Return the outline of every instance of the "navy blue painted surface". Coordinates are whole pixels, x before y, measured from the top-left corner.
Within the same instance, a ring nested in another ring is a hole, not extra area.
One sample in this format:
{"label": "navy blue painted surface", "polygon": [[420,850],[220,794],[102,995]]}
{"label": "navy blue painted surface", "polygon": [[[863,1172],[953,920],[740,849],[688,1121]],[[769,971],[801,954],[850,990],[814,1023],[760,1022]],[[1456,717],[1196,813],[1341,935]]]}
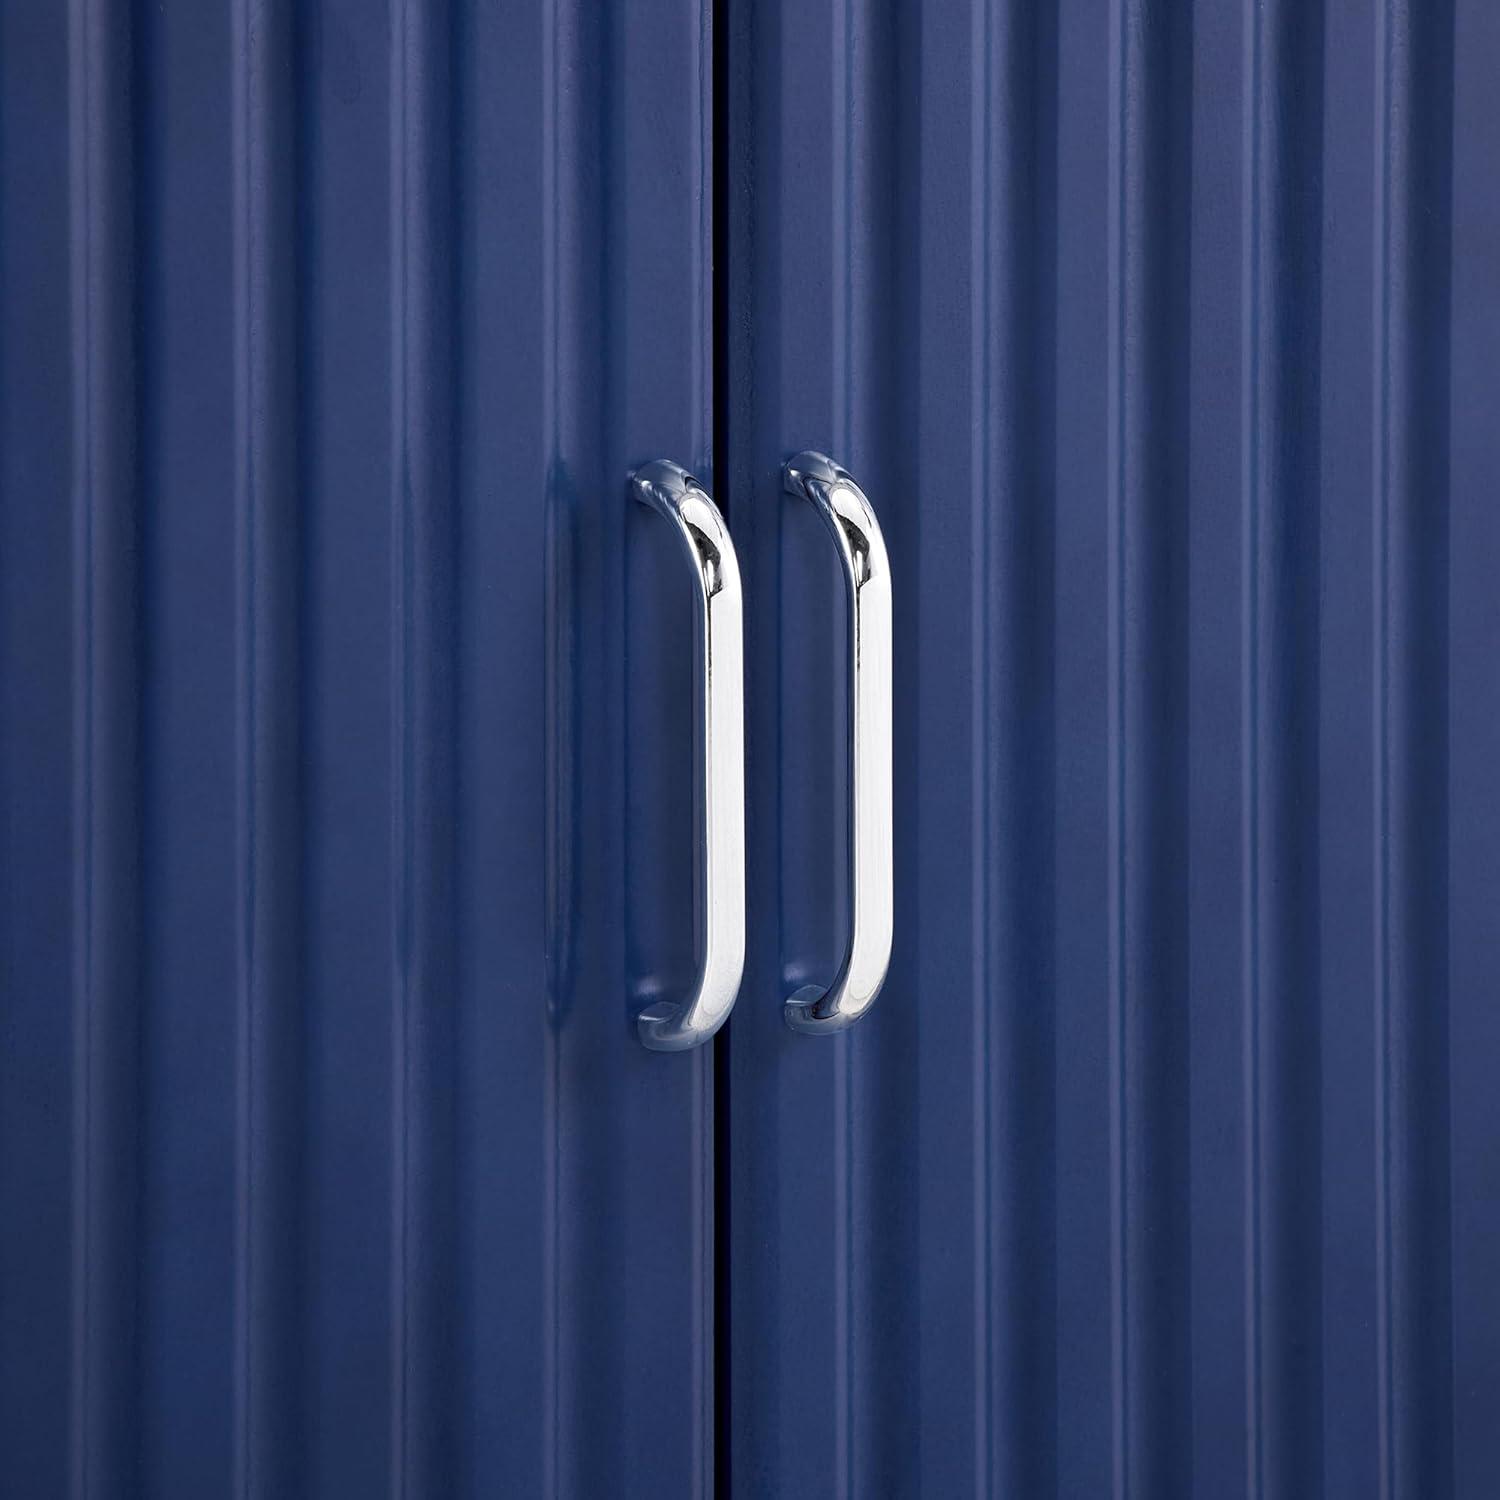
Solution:
{"label": "navy blue painted surface", "polygon": [[[1500,1299],[1479,1268],[1500,1264],[1500,1162],[1495,899],[1500,870],[1496,577],[1500,239],[1482,164],[1500,158],[1500,103],[1481,81],[1500,55],[1492,6],[1457,3],[926,5],[729,0],[726,497],[747,580],[751,794],[769,814],[752,826],[750,969],[730,1028],[728,1416],[730,1490],[742,1495],[1486,1496],[1500,1490],[1500,1440],[1482,1414],[1500,1400]],[[777,488],[778,463],[804,444],[826,449],[856,474],[883,519],[896,584],[896,939],[892,975],[872,1015],[832,1042],[791,1035],[778,1018],[786,988],[833,972],[843,934],[840,596],[825,541]]]}
{"label": "navy blue painted surface", "polygon": [[[959,5],[721,0],[717,59],[707,4],[12,1],[0,8],[0,1492],[25,1496],[551,1495],[1475,1497],[1500,1494],[1500,674],[1500,196],[1500,18],[1486,0]],[[711,1050],[661,1058],[637,1046],[632,1009],[692,975],[688,591],[669,536],[624,493],[630,467],[665,455],[711,479],[738,537],[747,596],[750,954],[739,1009]],[[897,950],[877,1010],[844,1038],[794,1037],[780,1021],[786,991],[834,973],[845,937],[844,620],[835,559],[813,514],[778,491],[781,460],[812,445],[851,467],[881,513],[896,579]]]}
{"label": "navy blue painted surface", "polygon": [[654,1058],[634,1040],[631,990],[691,972],[691,851],[672,819],[671,786],[689,764],[688,595],[670,539],[627,511],[628,469],[662,453],[711,473],[711,31],[701,0],[599,7],[223,0],[221,4],[19,0],[0,9],[0,706],[0,1490],[9,1496],[695,1495],[712,1487],[712,1058]]}

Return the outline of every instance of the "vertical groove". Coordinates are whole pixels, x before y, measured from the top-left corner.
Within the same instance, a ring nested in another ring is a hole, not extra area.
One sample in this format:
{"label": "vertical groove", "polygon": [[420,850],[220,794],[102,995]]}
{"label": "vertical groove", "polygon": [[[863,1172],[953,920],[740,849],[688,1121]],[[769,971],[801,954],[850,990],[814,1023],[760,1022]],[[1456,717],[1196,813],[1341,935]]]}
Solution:
{"label": "vertical groove", "polygon": [[545,788],[547,1005],[548,1023],[544,1041],[542,1297],[543,1301],[541,1478],[545,1498],[560,1494],[561,1374],[561,1252],[560,1029],[557,1023],[571,989],[571,936],[577,903],[571,845],[577,778],[571,756],[572,724],[569,664],[575,655],[569,583],[575,571],[568,514],[560,501],[562,441],[560,385],[565,364],[561,343],[563,278],[560,213],[561,171],[560,95],[562,64],[561,40],[556,6],[541,5],[541,137],[543,142],[541,221],[542,366],[541,371],[542,449],[547,470],[545,588]]}
{"label": "vertical groove", "polygon": [[1268,353],[1261,343],[1260,275],[1266,252],[1262,240],[1262,193],[1264,29],[1262,9],[1251,5],[1245,9],[1246,47],[1244,209],[1246,224],[1244,342],[1245,461],[1243,538],[1245,578],[1244,591],[1243,691],[1245,700],[1243,793],[1244,843],[1244,1086],[1246,1117],[1246,1393],[1247,1399],[1246,1492],[1254,1500],[1263,1495],[1264,1445],[1261,1326],[1263,1297],[1261,1247],[1261,1011],[1259,936],[1261,851],[1259,841],[1259,675],[1260,413],[1259,370]]}
{"label": "vertical groove", "polygon": [[411,44],[408,0],[390,0],[390,278],[391,477],[390,516],[392,642],[391,721],[392,1022],[391,1157],[391,1298],[390,1483],[393,1500],[404,1500],[408,1493],[410,1268],[408,1263],[411,1081],[410,1020],[413,1005],[411,955],[413,858],[411,814],[412,778],[411,500],[408,469],[410,375],[408,361],[413,332],[408,326],[408,243],[411,196],[418,189],[409,181],[408,54]]}
{"label": "vertical groove", "polygon": [[1157,0],[1118,0],[1112,31],[1110,455],[1110,811],[1112,1267],[1114,1490],[1117,1500],[1153,1500],[1187,1493],[1190,1477],[1187,1371],[1185,840],[1185,365],[1189,14]]}
{"label": "vertical groove", "polygon": [[976,1112],[982,1246],[981,1494],[1050,1494],[1055,1487],[1055,1308],[1053,1248],[1053,694],[1052,653],[1053,501],[1051,471],[1054,201],[1049,163],[1054,125],[1055,41],[1044,6],[1022,6],[1000,11],[976,7],[974,114],[976,128],[973,337],[978,536],[975,541],[976,757],[975,931],[983,953],[976,1015],[982,1068]]}
{"label": "vertical groove", "polygon": [[393,948],[391,1486],[396,1497],[447,1493],[453,1481],[453,1313],[445,1294],[454,1270],[453,1051],[456,743],[453,686],[456,643],[451,188],[449,121],[450,18],[448,7],[391,0],[391,302],[392,808]]}
{"label": "vertical groove", "polygon": [[411,1064],[411,902],[414,898],[411,832],[411,493],[408,484],[408,350],[411,340],[408,318],[407,244],[411,192],[407,107],[410,8],[405,0],[390,0],[390,385],[392,395],[390,484],[390,555],[392,559],[392,669],[390,767],[392,794],[392,1090],[392,1151],[390,1155],[390,1190],[392,1194],[392,1318],[390,1322],[390,1486],[394,1500],[407,1496],[408,1412],[411,1372],[408,1362],[408,1324],[411,1318],[408,1197]]}
{"label": "vertical groove", "polygon": [[705,471],[712,477],[714,452],[712,444],[715,433],[714,373],[716,300],[712,278],[716,226],[714,185],[715,175],[715,0],[697,0],[697,14],[686,26],[697,97],[692,115],[701,125],[689,133],[688,172],[698,216],[692,232],[703,252],[694,258],[693,281],[690,291],[690,388],[694,393],[686,437],[693,464],[709,458]]}
{"label": "vertical groove", "polygon": [[301,884],[300,618],[297,324],[298,261],[286,248],[297,243],[294,108],[287,72],[296,36],[285,0],[234,0],[232,41],[237,570],[239,596],[237,713],[239,871],[234,1493],[246,1499],[295,1493],[300,1467],[300,1304],[302,1073],[300,900]]}
{"label": "vertical groove", "polygon": [[1375,846],[1377,1334],[1381,1496],[1388,1500],[1451,1493],[1453,1474],[1451,1215],[1449,1174],[1447,901],[1448,863],[1448,427],[1453,48],[1452,0],[1384,0],[1377,13],[1376,333],[1375,348]]}
{"label": "vertical groove", "polygon": [[0,1448],[10,1489],[65,1496],[70,1482],[71,1275],[70,1224],[76,1143],[70,1132],[70,1083],[78,1007],[72,989],[78,927],[72,922],[75,786],[74,734],[80,652],[74,647],[76,503],[71,493],[77,424],[69,307],[76,290],[69,251],[70,179],[69,7],[54,2],[0,6],[0,453],[0,781],[0,1205]]}
{"label": "vertical groove", "polygon": [[1130,1356],[1125,1308],[1127,1264],[1125,1231],[1126,1189],[1123,1173],[1127,1100],[1122,1084],[1124,1045],[1123,903],[1125,732],[1123,707],[1124,593],[1123,566],[1124,360],[1125,356],[1123,279],[1125,192],[1124,174],[1128,47],[1126,0],[1117,0],[1111,18],[1110,306],[1109,424],[1110,428],[1109,553],[1109,771],[1110,869],[1108,914],[1110,965],[1109,1046],[1110,1070],[1110,1131],[1111,1431],[1113,1500],[1130,1500],[1126,1471],[1127,1372]]}
{"label": "vertical groove", "polygon": [[1500,1495],[1500,1425],[1494,1421],[1500,1385],[1500,1303],[1494,1270],[1500,1265],[1500,1192],[1496,1191],[1495,1164],[1500,1158],[1500,1095],[1494,1080],[1500,1060],[1500,985],[1500,743],[1500,674],[1496,670],[1496,643],[1500,641],[1500,592],[1494,585],[1500,554],[1500,426],[1497,422],[1496,352],[1500,349],[1500,197],[1494,193],[1495,162],[1500,156],[1500,94],[1494,86],[1500,54],[1500,6],[1471,2],[1455,6],[1451,261],[1450,423],[1448,652],[1450,849],[1448,1102],[1451,1142],[1451,1272],[1454,1495]]}
{"label": "vertical groove", "polygon": [[[624,968],[617,858],[618,759],[595,747],[616,743],[618,698],[612,643],[622,625],[616,568],[623,564],[624,499],[603,480],[612,398],[619,394],[608,291],[616,146],[610,16],[600,9],[542,6],[543,209],[542,218],[543,333],[542,414],[546,459],[548,974],[545,1104],[546,1277],[544,1487],[549,1496],[586,1491],[622,1462],[621,1342],[626,1312],[600,1268],[609,1261],[604,1233],[622,1211],[622,1189],[598,1126],[623,1106],[619,1070],[603,1068],[593,997],[616,993]],[[594,1441],[574,1440],[586,1422]]]}
{"label": "vertical groove", "polygon": [[693,1236],[690,1257],[692,1292],[689,1318],[695,1368],[692,1376],[699,1390],[690,1436],[691,1456],[689,1468],[694,1494],[711,1498],[715,1492],[716,1464],[714,1442],[716,1434],[715,1239],[714,1073],[711,1054],[696,1071],[690,1109],[691,1136],[699,1145],[696,1160],[691,1163],[690,1203],[692,1222],[703,1230]]}
{"label": "vertical groove", "polygon": [[1317,675],[1322,6],[1272,2],[1247,9],[1245,230],[1244,657],[1245,977],[1247,1490],[1254,1497],[1288,1495],[1319,1487],[1321,1471],[1321,1204],[1318,1178],[1302,1165],[1318,1158],[1321,1132],[1318,989]]}
{"label": "vertical groove", "polygon": [[854,1249],[853,1201],[854,1099],[850,1038],[841,1035],[833,1040],[833,1136],[832,1140],[833,1254],[834,1337],[833,1364],[834,1492],[839,1500],[853,1500],[855,1471],[855,1412]]}
{"label": "vertical groove", "polygon": [[[975,1307],[974,1311],[975,1427],[974,1480],[976,1496],[989,1494],[994,1465],[996,1309],[993,1304],[993,1243],[990,996],[992,992],[991,946],[984,938],[990,902],[987,832],[991,822],[986,736],[990,721],[990,637],[986,619],[990,505],[976,502],[971,511],[969,634],[975,656],[972,683],[970,770],[975,805],[969,856],[972,872],[972,1021],[974,1040],[972,1091],[974,1196],[977,1210],[974,1223]],[[977,488],[990,472],[991,435],[987,409],[991,351],[989,333],[991,284],[985,268],[992,227],[990,160],[992,101],[991,45],[992,7],[980,1],[972,9],[971,80],[971,225],[970,269],[973,280],[970,339],[973,452],[969,466]]]}
{"label": "vertical groove", "polygon": [[72,0],[69,17],[72,328],[75,568],[74,988],[72,1494],[78,1498],[117,1493],[133,1484],[138,1465],[136,1388],[137,1164],[140,915],[139,504],[135,360],[132,40],[128,7],[108,0]]}

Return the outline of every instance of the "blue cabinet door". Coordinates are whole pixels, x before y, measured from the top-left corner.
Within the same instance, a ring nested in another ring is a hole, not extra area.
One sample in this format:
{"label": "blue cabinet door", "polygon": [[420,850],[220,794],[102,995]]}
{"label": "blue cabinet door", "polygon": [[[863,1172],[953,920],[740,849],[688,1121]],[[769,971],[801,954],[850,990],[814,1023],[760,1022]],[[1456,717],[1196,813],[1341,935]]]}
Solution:
{"label": "blue cabinet door", "polygon": [[[497,6],[478,0],[8,0],[0,30],[0,1492],[21,1495],[1081,1496],[1487,1496],[1500,1491],[1500,1095],[1500,676],[1499,361],[1500,20],[1486,1],[1223,5],[737,0]],[[735,1015],[710,1048],[662,1057],[635,1040],[641,997],[683,990],[694,972],[690,596],[666,528],[626,497],[629,471],[659,456],[696,469],[731,515],[747,596],[749,961]],[[846,615],[836,559],[811,507],[781,494],[782,460],[811,446],[850,468],[879,512],[895,576],[895,955],[875,1011],[836,1039],[789,1032],[783,998],[835,974],[849,934]]]}
{"label": "blue cabinet door", "polygon": [[[722,484],[746,579],[751,828],[748,976],[723,1047],[729,1095],[726,1475],[741,1496],[1480,1496],[1500,1491],[1499,1113],[1497,1109],[1500,846],[1497,355],[1500,345],[1498,20],[1490,4],[892,4],[728,0],[724,199],[728,267]],[[780,463],[810,445],[848,467],[880,513],[895,583],[896,953],[876,1009],[844,1036],[810,1039],[782,1025],[782,998],[835,972],[847,934],[843,604],[833,554],[806,504],[781,495]]]}
{"label": "blue cabinet door", "polygon": [[710,35],[707,0],[631,6],[219,1],[15,0],[0,11],[0,1091],[0,1491],[19,1496],[697,1495],[712,1474],[712,1072],[710,1056],[654,1057],[634,1039],[632,991],[692,972],[691,849],[671,818],[670,787],[692,764],[687,590],[665,533],[626,511],[630,467],[665,454],[709,473],[711,412]]}

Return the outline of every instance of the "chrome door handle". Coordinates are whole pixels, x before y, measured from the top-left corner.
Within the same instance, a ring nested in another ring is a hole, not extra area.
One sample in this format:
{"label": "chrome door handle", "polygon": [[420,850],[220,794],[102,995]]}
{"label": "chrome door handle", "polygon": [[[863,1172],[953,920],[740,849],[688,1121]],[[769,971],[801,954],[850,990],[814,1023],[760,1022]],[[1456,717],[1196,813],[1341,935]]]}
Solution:
{"label": "chrome door handle", "polygon": [[656,460],[634,473],[631,486],[635,498],[671,520],[692,567],[695,592],[696,641],[695,652],[699,707],[696,732],[702,796],[694,814],[699,832],[698,902],[702,925],[702,966],[691,994],[685,1001],[657,1001],[641,1011],[637,1019],[639,1038],[647,1048],[682,1052],[710,1039],[729,1016],[740,986],[745,956],[745,865],[743,611],[741,584],[736,554],[724,519],[710,496],[690,473],[675,464]]}
{"label": "chrome door handle", "polygon": [[786,1000],[783,1016],[794,1030],[812,1033],[838,1032],[854,1024],[873,1005],[887,974],[893,938],[892,731],[892,596],[889,562],[880,527],[868,500],[850,474],[819,452],[806,451],[789,461],[782,470],[785,491],[812,501],[834,538],[845,573],[849,610],[850,819],[848,852],[851,865],[852,912],[849,948],[836,978],[826,990],[814,985],[800,989]]}

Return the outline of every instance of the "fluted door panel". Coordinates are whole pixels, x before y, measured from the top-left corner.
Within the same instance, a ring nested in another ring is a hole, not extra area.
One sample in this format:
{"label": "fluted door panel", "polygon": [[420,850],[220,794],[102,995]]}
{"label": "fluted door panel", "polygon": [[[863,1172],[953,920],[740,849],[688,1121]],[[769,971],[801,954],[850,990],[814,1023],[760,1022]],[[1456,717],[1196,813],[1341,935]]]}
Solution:
{"label": "fluted door panel", "polygon": [[[747,983],[730,1027],[728,1474],[747,1496],[1486,1496],[1500,1487],[1500,1301],[1488,1269],[1500,1262],[1500,1022],[1500,776],[1495,573],[1500,564],[1500,219],[1490,175],[1500,152],[1500,23],[1485,2],[895,4],[729,0],[727,383],[721,485],[747,577],[751,793],[778,810],[753,832]],[[780,489],[779,464],[810,446],[853,472],[881,519],[895,595],[895,944],[890,976],[872,1013],[834,1039],[794,1035],[778,1013],[790,988],[829,981],[847,935],[840,591],[821,537]]]}
{"label": "fluted door panel", "polygon": [[690,597],[668,542],[630,512],[628,470],[665,453],[711,476],[710,21],[701,0],[631,6],[263,0],[16,0],[0,9],[0,1484],[8,1497],[706,1494],[712,1465],[712,1087],[706,1057],[653,1058],[635,1041],[633,992],[692,972],[691,866],[666,788],[691,772]]}

